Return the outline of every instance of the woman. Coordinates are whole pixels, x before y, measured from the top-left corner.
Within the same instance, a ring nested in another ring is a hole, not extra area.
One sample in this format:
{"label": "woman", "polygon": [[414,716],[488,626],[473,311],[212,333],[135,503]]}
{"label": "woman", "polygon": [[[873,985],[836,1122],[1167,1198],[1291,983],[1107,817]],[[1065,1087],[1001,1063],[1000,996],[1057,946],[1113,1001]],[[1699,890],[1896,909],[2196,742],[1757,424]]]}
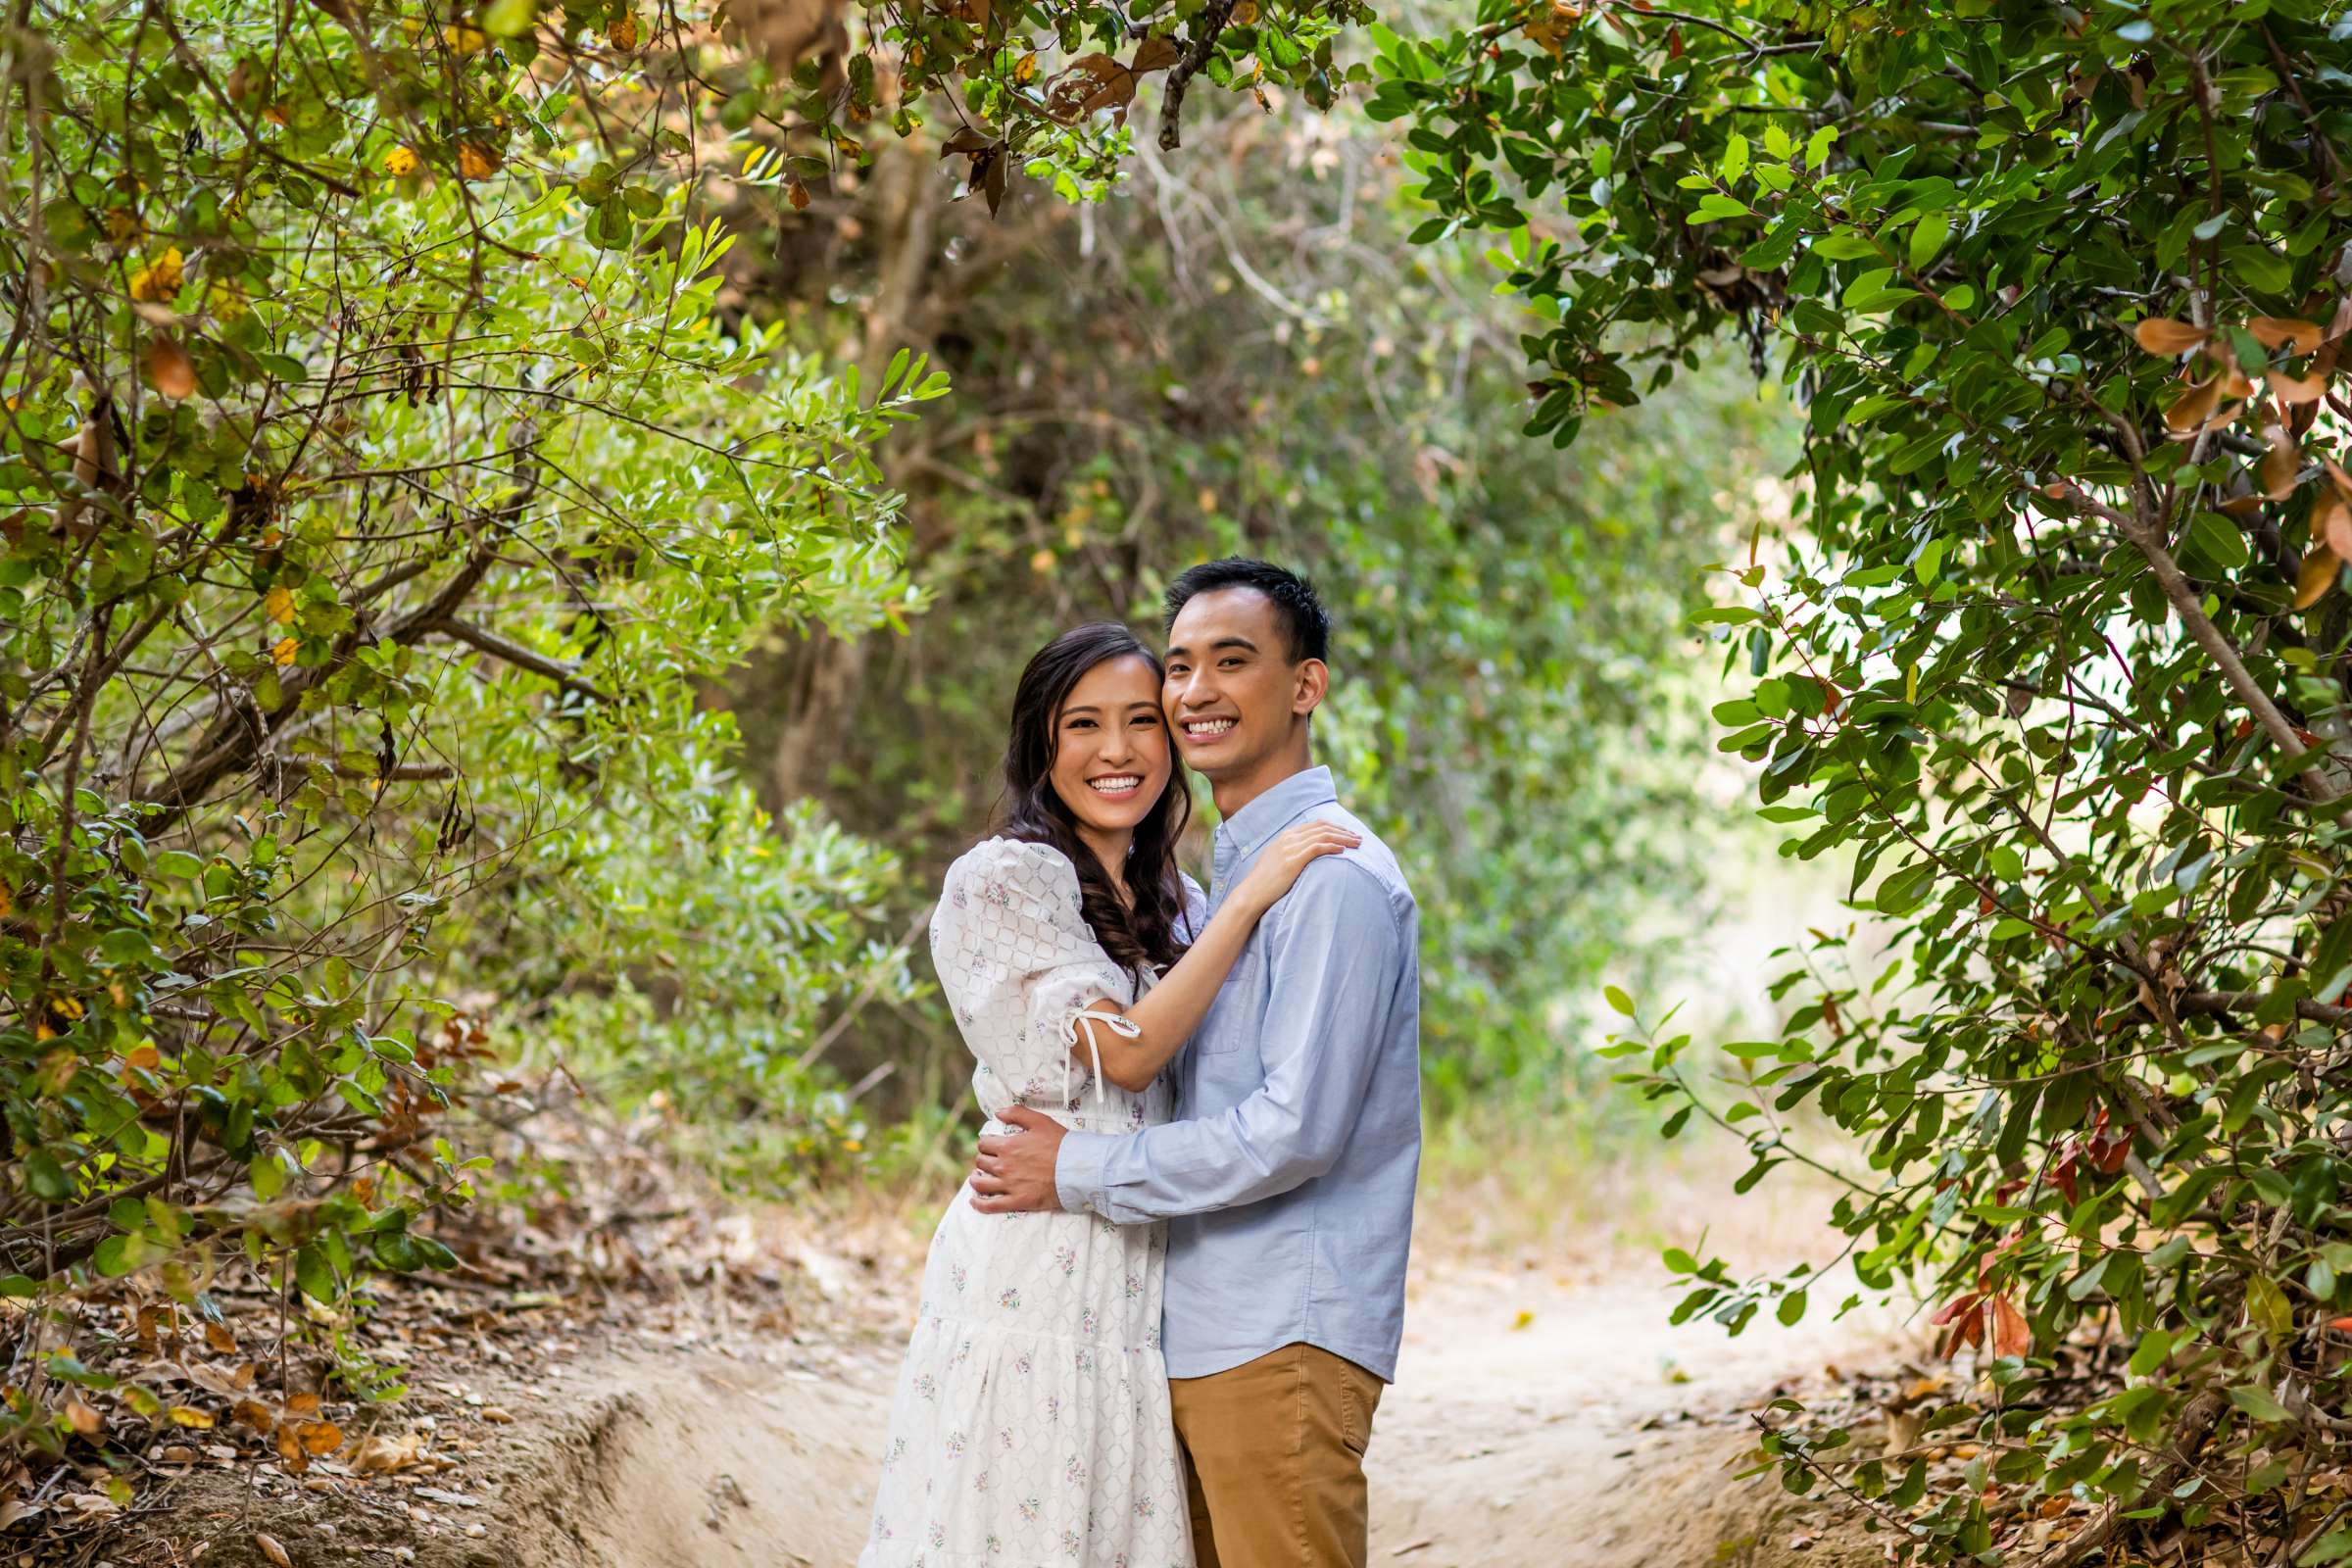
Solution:
{"label": "woman", "polygon": [[[1200,890],[1178,871],[1174,851],[1191,809],[1160,709],[1161,666],[1127,627],[1100,622],[1062,634],[1031,660],[1016,688],[1004,770],[1008,804],[1002,829],[952,865],[930,929],[935,966],[976,1065],[974,1096],[992,1119],[1018,1102],[1090,1130],[1131,1130],[1166,1119],[1170,1106],[1158,1072],[1205,1014],[1253,926],[1311,858],[1356,846],[1357,837],[1331,823],[1307,824],[1281,837],[1204,924]],[[931,1245],[918,1317],[896,1394],[873,1524],[858,1568],[1189,1568],[1194,1559],[1159,1341],[1163,1233],[1075,1213],[981,1215],[965,1190],[949,1208]]]}

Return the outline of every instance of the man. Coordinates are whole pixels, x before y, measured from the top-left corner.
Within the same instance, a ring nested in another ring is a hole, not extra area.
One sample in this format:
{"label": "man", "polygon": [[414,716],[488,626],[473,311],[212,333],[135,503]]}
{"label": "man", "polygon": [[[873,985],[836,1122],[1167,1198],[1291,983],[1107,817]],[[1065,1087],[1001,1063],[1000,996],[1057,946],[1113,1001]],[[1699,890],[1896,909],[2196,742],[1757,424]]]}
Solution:
{"label": "man", "polygon": [[1360,849],[1316,859],[1258,925],[1200,1028],[1173,1065],[1182,1119],[1126,1136],[1075,1132],[1023,1107],[1003,1116],[1019,1133],[981,1139],[974,1201],[983,1210],[1089,1209],[1120,1223],[1169,1220],[1163,1341],[1177,1430],[1189,1461],[1191,1513],[1200,1568],[1365,1568],[1368,1547],[1363,1457],[1379,1394],[1395,1374],[1419,1144],[1417,909],[1391,851],[1336,803],[1329,769],[1312,765],[1308,721],[1327,690],[1328,617],[1307,581],[1267,563],[1227,559],[1189,569],[1170,588],[1164,712],[1186,761],[1209,780],[1221,820],[1214,836],[1213,907],[1281,830],[1305,818],[1342,822],[1363,836]]}

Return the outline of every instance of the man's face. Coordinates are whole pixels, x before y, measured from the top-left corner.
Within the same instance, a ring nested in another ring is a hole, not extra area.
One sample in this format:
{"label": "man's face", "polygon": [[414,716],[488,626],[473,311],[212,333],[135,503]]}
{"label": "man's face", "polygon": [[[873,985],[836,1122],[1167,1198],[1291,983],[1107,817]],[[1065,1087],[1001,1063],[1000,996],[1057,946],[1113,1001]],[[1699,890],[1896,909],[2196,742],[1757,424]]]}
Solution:
{"label": "man's face", "polygon": [[1300,677],[1301,665],[1294,664],[1271,600],[1253,588],[1235,587],[1200,593],[1187,602],[1170,626],[1162,705],[1184,760],[1213,782],[1225,777],[1245,777],[1289,739],[1302,700],[1312,707]]}

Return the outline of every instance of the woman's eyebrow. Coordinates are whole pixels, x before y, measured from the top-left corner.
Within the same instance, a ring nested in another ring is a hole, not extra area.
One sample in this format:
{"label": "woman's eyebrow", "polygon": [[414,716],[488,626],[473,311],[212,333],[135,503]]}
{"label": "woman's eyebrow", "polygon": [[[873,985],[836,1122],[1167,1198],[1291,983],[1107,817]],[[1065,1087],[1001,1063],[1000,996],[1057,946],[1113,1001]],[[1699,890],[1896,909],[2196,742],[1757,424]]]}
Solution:
{"label": "woman's eyebrow", "polygon": [[1082,715],[1095,715],[1100,711],[1094,705],[1084,705],[1063,709],[1061,717],[1065,718]]}

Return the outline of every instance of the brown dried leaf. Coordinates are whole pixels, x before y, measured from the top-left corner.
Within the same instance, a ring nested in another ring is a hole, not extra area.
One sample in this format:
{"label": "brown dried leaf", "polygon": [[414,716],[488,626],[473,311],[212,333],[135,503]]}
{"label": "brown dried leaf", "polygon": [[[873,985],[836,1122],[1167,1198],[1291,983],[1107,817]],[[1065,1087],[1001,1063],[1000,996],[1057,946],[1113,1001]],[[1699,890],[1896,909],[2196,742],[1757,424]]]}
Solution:
{"label": "brown dried leaf", "polygon": [[2166,411],[2166,423],[2176,438],[2185,438],[2203,426],[2219,402],[2221,395],[2221,377],[2216,375],[2192,386]]}
{"label": "brown dried leaf", "polygon": [[850,51],[850,38],[844,20],[849,9],[848,0],[724,0],[725,25],[746,43],[760,50],[778,76],[787,76],[802,60],[813,56],[832,62],[826,77],[830,85],[835,74],[847,78],[839,63]]}
{"label": "brown dried leaf", "polygon": [[[205,1336],[208,1347],[218,1353],[227,1354],[236,1352],[237,1343],[233,1334],[226,1325],[220,1323],[206,1323]],[[160,1059],[151,1046],[143,1046],[126,1060],[129,1065],[144,1067],[154,1067]]]}
{"label": "brown dried leaf", "polygon": [[2323,329],[2316,324],[2302,319],[2268,317],[2256,317],[2246,323],[2248,332],[2266,347],[2274,350],[2291,344],[2293,355],[2302,356],[2315,352],[2323,340]]}
{"label": "brown dried leaf", "polygon": [[103,1418],[98,1411],[82,1401],[78,1396],[69,1396],[65,1407],[65,1413],[75,1432],[84,1437],[95,1437],[103,1429]]}
{"label": "brown dried leaf", "polygon": [[2327,394],[2327,377],[2323,375],[2296,377],[2278,371],[2272,371],[2265,376],[2272,393],[2283,403],[2294,405],[2317,403]]}
{"label": "brown dried leaf", "polygon": [[2305,555],[2299,571],[2293,608],[2297,610],[2307,609],[2323,598],[2335,583],[2340,562],[2325,545],[2318,545]]}
{"label": "brown dried leaf", "polygon": [[2150,353],[2169,356],[2180,354],[2204,344],[2211,336],[2210,329],[2197,327],[2168,318],[2152,317],[2143,318],[2133,326],[2134,338],[2142,349]]}
{"label": "brown dried leaf", "polygon": [[322,1421],[303,1424],[298,1430],[298,1437],[304,1450],[313,1456],[320,1456],[334,1452],[344,1443],[344,1434],[336,1424]]}
{"label": "brown dried leaf", "polygon": [[1050,118],[1066,124],[1102,109],[1122,109],[1135,97],[1136,74],[1109,55],[1097,52],[1076,58],[1050,81],[1045,94],[1045,111]]}
{"label": "brown dried leaf", "polygon": [[320,1396],[315,1392],[294,1394],[285,1400],[285,1407],[288,1415],[308,1418],[318,1415],[321,1402]]}
{"label": "brown dried leaf", "polygon": [[254,1539],[256,1544],[276,1568],[292,1568],[292,1561],[285,1547],[268,1533],[256,1532]]}
{"label": "brown dried leaf", "polygon": [[997,214],[1004,194],[1006,182],[1007,156],[1001,151],[987,160],[987,170],[984,179],[984,191],[992,218]]}
{"label": "brown dried leaf", "polygon": [[363,1472],[389,1473],[416,1463],[419,1457],[419,1438],[412,1431],[397,1438],[371,1435],[361,1440],[348,1460],[352,1467]]}
{"label": "brown dried leaf", "polygon": [[2302,460],[2301,448],[2282,424],[2272,424],[2266,432],[2270,447],[2260,465],[2259,473],[2264,498],[2274,501],[2282,500],[2292,492]]}
{"label": "brown dried leaf", "polygon": [[291,1471],[298,1474],[309,1468],[309,1456],[303,1447],[293,1424],[289,1423],[279,1426],[275,1434],[275,1446],[280,1461]]}
{"label": "brown dried leaf", "polygon": [[2311,524],[2312,535],[2341,560],[2352,560],[2352,505],[2348,505],[2341,496],[2331,495],[2326,498],[2317,510]]}
{"label": "brown dried leaf", "polygon": [[1166,37],[1152,37],[1145,40],[1138,48],[1129,68],[1132,73],[1139,75],[1169,68],[1182,58],[1183,49],[1174,39]]}
{"label": "brown dried leaf", "polygon": [[2023,1356],[2032,1352],[2033,1339],[2030,1323],[2005,1295],[1992,1298],[1991,1308],[1993,1315],[1993,1348],[1995,1355],[2000,1357]]}
{"label": "brown dried leaf", "polygon": [[275,1414],[268,1406],[253,1398],[239,1398],[232,1407],[231,1418],[267,1435],[273,1430],[276,1424]]}

